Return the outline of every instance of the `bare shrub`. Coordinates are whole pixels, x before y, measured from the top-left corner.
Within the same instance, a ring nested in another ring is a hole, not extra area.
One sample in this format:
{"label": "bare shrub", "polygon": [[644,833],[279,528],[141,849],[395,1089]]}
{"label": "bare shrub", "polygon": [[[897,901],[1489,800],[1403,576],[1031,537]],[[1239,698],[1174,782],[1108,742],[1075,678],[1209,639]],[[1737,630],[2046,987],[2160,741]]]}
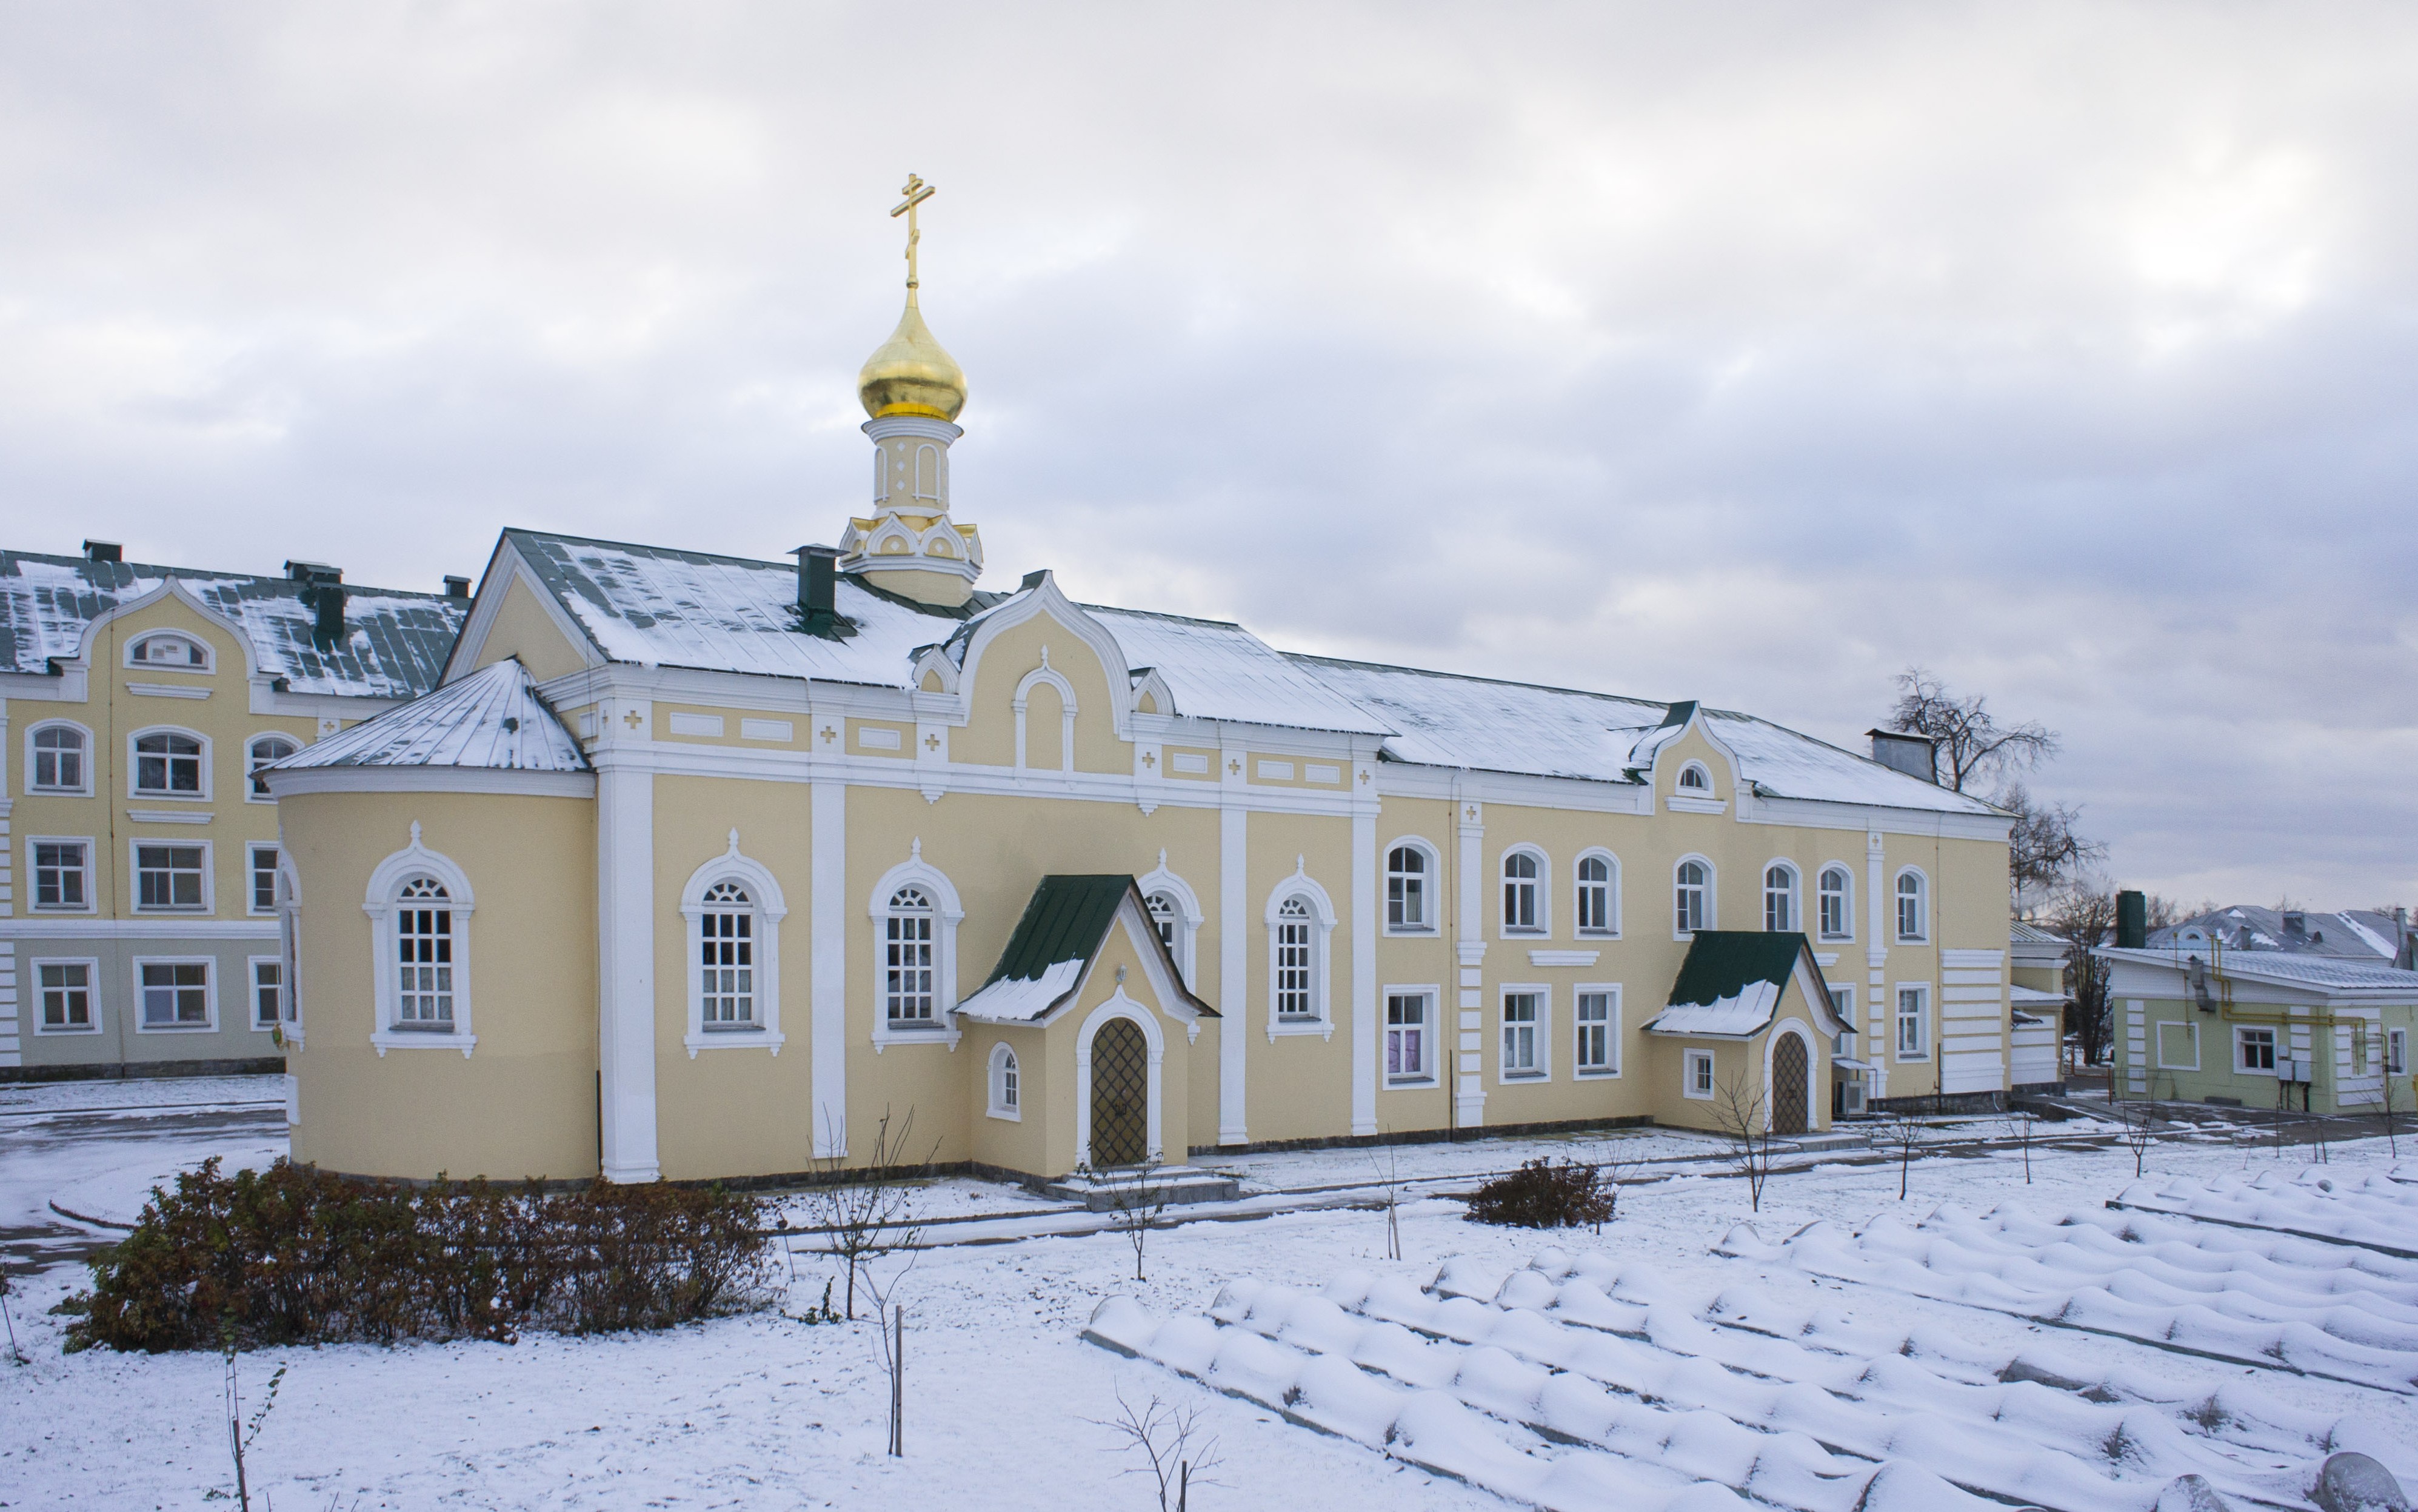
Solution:
{"label": "bare shrub", "polygon": [[1775,1139],[1768,1126],[1768,1103],[1764,1089],[1752,1084],[1742,1071],[1717,1087],[1712,1110],[1716,1128],[1728,1142],[1730,1166],[1749,1183],[1752,1211],[1759,1213],[1761,1194],[1771,1171],[1776,1148]]}
{"label": "bare shrub", "polygon": [[2136,1179],[2144,1173],[2147,1150],[2155,1142],[2157,1132],[2165,1121],[2159,1105],[2153,1101],[2126,1101],[2116,1106],[2116,1110],[2120,1123],[2121,1139],[2135,1156]]}
{"label": "bare shrub", "polygon": [[1469,1199],[1466,1219],[1476,1222],[1540,1229],[1589,1226],[1598,1230],[1610,1214],[1612,1205],[1599,1188],[1596,1168],[1567,1160],[1556,1163],[1540,1156],[1482,1184]]}
{"label": "bare shrub", "polygon": [[2001,1121],[2008,1138],[2014,1141],[2020,1149],[2026,1184],[2032,1184],[2031,1155],[2038,1118],[2028,1109],[2011,1108]]}
{"label": "bare shrub", "polygon": [[1128,1241],[1135,1254],[1135,1282],[1144,1282],[1145,1247],[1152,1229],[1159,1223],[1170,1202],[1170,1188],[1154,1179],[1159,1164],[1151,1160],[1125,1171],[1099,1172],[1087,1165],[1078,1166],[1078,1178],[1094,1184],[1106,1197],[1110,1228]]}
{"label": "bare shrub", "polygon": [[1120,1415],[1110,1420],[1087,1420],[1118,1435],[1118,1450],[1139,1454],[1145,1462],[1119,1474],[1149,1475],[1154,1482],[1160,1512],[1183,1512],[1190,1484],[1213,1485],[1206,1474],[1221,1463],[1216,1437],[1202,1433],[1198,1408],[1170,1406],[1154,1394],[1145,1407],[1136,1408],[1119,1391],[1115,1397]]}
{"label": "bare shrub", "polygon": [[[921,1229],[909,1220],[912,1184],[926,1178],[940,1147],[937,1139],[920,1161],[910,1167],[904,1155],[912,1139],[915,1113],[911,1106],[894,1131],[892,1111],[886,1107],[878,1122],[867,1166],[851,1169],[844,1153],[823,1157],[819,1161],[828,1184],[817,1191],[813,1204],[820,1222],[822,1248],[845,1269],[844,1317],[853,1321],[856,1291],[868,1265],[895,1250],[912,1250],[920,1245]],[[844,1149],[844,1132],[834,1127],[827,1142],[833,1150]]]}
{"label": "bare shrub", "polygon": [[1901,1164],[1901,1186],[1899,1200],[1904,1201],[1908,1193],[1912,1154],[1927,1140],[1928,1129],[1921,1118],[1910,1111],[1900,1110],[1881,1114],[1873,1125],[1872,1140],[1875,1148],[1896,1152]]}

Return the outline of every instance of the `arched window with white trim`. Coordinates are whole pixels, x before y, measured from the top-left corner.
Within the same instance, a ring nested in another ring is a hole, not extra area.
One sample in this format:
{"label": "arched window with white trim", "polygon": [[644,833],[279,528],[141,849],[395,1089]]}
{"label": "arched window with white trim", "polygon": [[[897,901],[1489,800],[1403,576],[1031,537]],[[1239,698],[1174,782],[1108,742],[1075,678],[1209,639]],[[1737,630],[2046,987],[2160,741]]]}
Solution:
{"label": "arched window with white trim", "polygon": [[1386,932],[1403,934],[1433,934],[1437,931],[1436,887],[1438,873],[1434,851],[1423,842],[1406,839],[1390,848],[1386,857]]}
{"label": "arched window with white trim", "polygon": [[1919,943],[1928,939],[1928,913],[1927,882],[1922,873],[1913,867],[1899,872],[1895,882],[1896,933],[1899,942]]}
{"label": "arched window with white trim", "polygon": [[688,1022],[684,1044],[692,1059],[707,1048],[765,1048],[777,1055],[783,1043],[779,1012],[779,927],[787,910],[781,889],[770,869],[741,851],[736,829],[729,832],[727,850],[694,872],[681,892],[681,907],[686,927]]}
{"label": "arched window with white trim", "polygon": [[282,993],[283,1031],[285,1038],[298,1044],[302,1038],[299,960],[300,906],[298,879],[290,863],[282,854],[273,876],[274,907],[279,929],[279,967]]}
{"label": "arched window with white trim", "polygon": [[1003,1042],[994,1046],[989,1058],[987,1112],[990,1117],[1009,1121],[1020,1121],[1020,1067],[1017,1055],[1010,1046]]}
{"label": "arched window with white trim", "polygon": [[1619,870],[1617,859],[1608,851],[1595,850],[1583,854],[1577,861],[1573,877],[1577,915],[1576,929],[1581,936],[1610,938],[1619,934]]}
{"label": "arched window with white trim", "polygon": [[395,1048],[458,1048],[467,1058],[474,1046],[469,927],[475,903],[467,877],[451,859],[424,846],[419,822],[411,825],[411,845],[383,860],[372,874],[362,905],[373,924],[376,1023],[371,1041],[381,1056]]}
{"label": "arched window with white trim", "polygon": [[1769,932],[1790,932],[1798,930],[1801,923],[1798,902],[1798,874],[1794,866],[1784,862],[1774,862],[1768,865],[1764,874],[1764,928]]}
{"label": "arched window with white trim", "polygon": [[207,644],[191,636],[174,632],[153,632],[137,637],[129,644],[126,664],[132,668],[186,672],[208,672],[212,666],[212,659]]}
{"label": "arched window with white trim", "polygon": [[1534,936],[1550,934],[1548,865],[1542,853],[1529,846],[1509,849],[1502,858],[1502,898],[1501,931],[1507,936]]}
{"label": "arched window with white trim", "polygon": [[72,723],[54,721],[35,725],[29,733],[25,782],[28,792],[87,795],[91,792],[90,735],[83,726]]}
{"label": "arched window with white trim", "polygon": [[267,782],[260,774],[264,768],[296,754],[299,749],[298,742],[283,735],[272,733],[254,737],[247,745],[247,769],[249,780],[248,801],[268,802],[271,797]]}
{"label": "arched window with white trim", "polygon": [[1283,881],[1272,895],[1267,909],[1270,1039],[1281,1033],[1316,1033],[1330,1037],[1333,1031],[1329,987],[1330,965],[1329,939],[1338,918],[1323,888],[1297,866],[1296,874]]}
{"label": "arched window with white trim", "polygon": [[1677,775],[1676,786],[1681,793],[1688,796],[1704,798],[1712,796],[1712,782],[1708,769],[1702,762],[1691,761],[1683,766]]}
{"label": "arched window with white trim", "polygon": [[1853,938],[1852,874],[1847,867],[1834,863],[1822,869],[1818,880],[1818,934],[1824,940],[1845,940]]}
{"label": "arched window with white trim", "polygon": [[1715,872],[1710,863],[1699,857],[1690,857],[1678,862],[1674,872],[1675,937],[1687,938],[1698,931],[1717,927],[1715,914]]}
{"label": "arched window with white trim", "polygon": [[210,753],[208,740],[192,731],[171,728],[139,730],[130,735],[130,783],[131,796],[147,799],[207,800],[211,790]]}
{"label": "arched window with white trim", "polygon": [[959,1033],[956,1019],[956,932],[962,914],[956,891],[945,876],[922,860],[920,837],[912,843],[910,861],[885,874],[869,900],[876,966],[873,1038],[878,1046],[899,1043],[956,1043]]}
{"label": "arched window with white trim", "polygon": [[1155,927],[1175,965],[1180,978],[1188,987],[1194,981],[1197,934],[1205,918],[1193,890],[1181,877],[1168,869],[1166,851],[1160,850],[1157,867],[1137,880]]}

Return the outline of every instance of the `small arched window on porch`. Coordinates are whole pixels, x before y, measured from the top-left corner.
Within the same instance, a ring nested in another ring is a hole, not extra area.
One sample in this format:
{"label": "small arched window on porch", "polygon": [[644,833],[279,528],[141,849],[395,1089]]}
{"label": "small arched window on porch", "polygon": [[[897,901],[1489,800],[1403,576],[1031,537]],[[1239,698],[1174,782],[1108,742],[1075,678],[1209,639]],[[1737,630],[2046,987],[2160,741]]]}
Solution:
{"label": "small arched window on porch", "polygon": [[1020,1068],[1017,1055],[1009,1045],[1002,1043],[995,1046],[990,1055],[988,1072],[988,1116],[1008,1121],[1020,1121]]}

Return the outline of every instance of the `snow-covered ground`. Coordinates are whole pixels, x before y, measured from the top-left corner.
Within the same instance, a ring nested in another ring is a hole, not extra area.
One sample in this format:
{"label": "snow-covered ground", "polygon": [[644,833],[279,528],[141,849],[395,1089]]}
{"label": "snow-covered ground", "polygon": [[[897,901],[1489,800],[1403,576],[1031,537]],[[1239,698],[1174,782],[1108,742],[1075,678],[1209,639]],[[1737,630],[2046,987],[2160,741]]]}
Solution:
{"label": "snow-covered ground", "polygon": [[[1824,1509],[1886,1467],[1866,1507],[1958,1507],[1975,1490],[2043,1505],[2151,1506],[2165,1479],[2198,1473],[2227,1496],[2304,1506],[2293,1489],[2327,1451],[2359,1447],[2417,1480],[2418,1397],[2053,1325],[2009,1310],[1811,1272],[1787,1254],[1787,1236],[1825,1219],[1849,1243],[1880,1213],[1906,1229],[1945,1203],[2048,1229],[2069,1214],[2207,1232],[2242,1245],[2349,1248],[2104,1206],[2136,1183],[2130,1150],[2035,1148],[2028,1186],[2016,1153],[1918,1159],[1902,1205],[1896,1166],[1835,1164],[1775,1176],[1754,1215],[1742,1183],[1712,1174],[1701,1142],[1646,1134],[1670,1178],[1626,1188],[1603,1235],[1499,1230],[1462,1222],[1458,1202],[1421,1197],[1400,1212],[1404,1260],[1387,1260],[1384,1214],[1346,1206],[1173,1228],[1151,1237],[1142,1284],[1125,1238],[1108,1233],[930,1248],[898,1289],[909,1313],[906,1459],[883,1454],[885,1391],[871,1325],[798,1323],[834,1271],[803,1252],[783,1309],[644,1336],[259,1351],[240,1366],[253,1400],[276,1367],[289,1372],[251,1455],[253,1484],[283,1508],[911,1506],[1110,1510],[1156,1504],[1103,1420],[1154,1397],[1199,1411],[1223,1461],[1191,1501],[1199,1511],[1320,1505],[1504,1508],[1504,1492],[1575,1506],[1736,1506],[1738,1488],[1768,1504]],[[216,1356],[62,1355],[53,1305],[84,1276],[19,1242],[13,1315],[27,1363],[0,1367],[0,1504],[11,1507],[193,1507],[232,1482]],[[0,1213],[35,1218],[64,1184],[119,1213],[146,1181],[223,1147],[264,1158],[283,1144],[269,1108],[167,1109],[158,1103],[256,1100],[243,1089],[129,1083],[84,1092],[84,1106],[137,1106],[132,1088],[171,1091],[145,1114],[71,1112],[78,1094],[39,1088],[23,1121],[0,1105]],[[1101,1333],[1192,1325],[1246,1338],[1343,1394],[1328,1433],[1302,1426],[1311,1410],[1085,1340],[1101,1303]],[[2303,1169],[2305,1154],[2207,1138],[2155,1147],[2148,1178],[2209,1185]],[[1400,1177],[1466,1177],[1549,1151],[1587,1158],[1601,1139],[1403,1146],[1390,1157]],[[1242,1174],[1270,1191],[1376,1179],[1385,1152],[1316,1151],[1248,1156]],[[1020,1190],[948,1181],[926,1190],[926,1215],[972,1217],[1046,1206]],[[2336,1145],[2319,1173],[2348,1190],[2390,1168],[2381,1145]],[[2393,1325],[2392,1272],[2367,1270],[2368,1291],[2337,1299]],[[1767,1255],[1715,1252],[1747,1221]],[[1390,1445],[1369,1427],[1388,1408],[1408,1423]],[[2127,1271],[2091,1283],[2128,1296]]]}

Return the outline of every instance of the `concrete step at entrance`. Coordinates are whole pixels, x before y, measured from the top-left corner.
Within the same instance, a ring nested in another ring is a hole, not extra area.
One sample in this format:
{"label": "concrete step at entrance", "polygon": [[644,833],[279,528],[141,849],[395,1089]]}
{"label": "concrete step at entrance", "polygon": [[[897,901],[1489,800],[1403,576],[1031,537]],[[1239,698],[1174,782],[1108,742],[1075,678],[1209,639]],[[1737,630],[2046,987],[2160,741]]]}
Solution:
{"label": "concrete step at entrance", "polygon": [[1148,1171],[1124,1170],[1071,1175],[1045,1187],[1045,1194],[1059,1200],[1079,1203],[1096,1214],[1137,1202],[1146,1205],[1161,1199],[1169,1206],[1234,1200],[1239,1195],[1239,1182],[1233,1177],[1189,1167],[1162,1167]]}

